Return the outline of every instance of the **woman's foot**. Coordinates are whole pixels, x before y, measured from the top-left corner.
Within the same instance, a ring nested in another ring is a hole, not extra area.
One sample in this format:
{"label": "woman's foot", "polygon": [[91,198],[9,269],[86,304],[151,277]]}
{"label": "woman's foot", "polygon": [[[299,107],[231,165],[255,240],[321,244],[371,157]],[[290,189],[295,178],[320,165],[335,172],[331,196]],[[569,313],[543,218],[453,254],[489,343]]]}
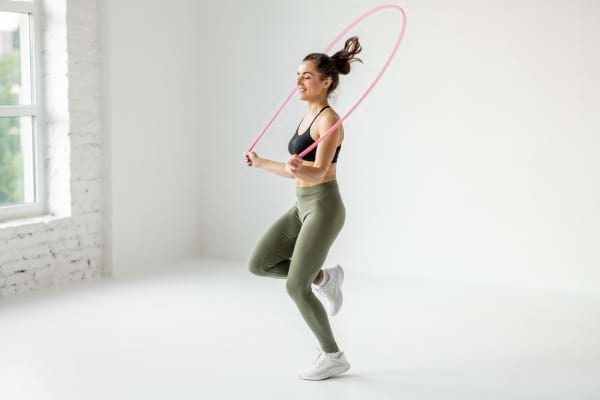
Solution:
{"label": "woman's foot", "polygon": [[326,353],[317,348],[319,354],[310,367],[300,372],[299,377],[306,380],[320,380],[344,373],[351,367],[347,360],[343,351],[340,351],[336,353]]}
{"label": "woman's foot", "polygon": [[314,293],[319,299],[324,306],[327,312],[331,316],[337,315],[343,303],[343,297],[341,289],[344,277],[344,272],[341,265],[337,264],[334,268],[327,268],[323,270],[323,277],[320,283],[312,285]]}

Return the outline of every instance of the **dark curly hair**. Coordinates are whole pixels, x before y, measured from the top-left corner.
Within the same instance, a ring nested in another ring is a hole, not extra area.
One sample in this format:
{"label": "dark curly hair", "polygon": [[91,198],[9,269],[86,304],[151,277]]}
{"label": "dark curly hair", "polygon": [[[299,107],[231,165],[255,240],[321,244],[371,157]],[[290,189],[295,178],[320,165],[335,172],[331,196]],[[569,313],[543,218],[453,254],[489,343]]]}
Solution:
{"label": "dark curly hair", "polygon": [[332,77],[332,83],[328,89],[328,95],[337,88],[339,81],[339,75],[340,73],[345,75],[349,73],[351,68],[350,63],[353,62],[358,61],[362,63],[362,60],[354,57],[356,54],[360,53],[362,49],[357,36],[353,36],[346,40],[345,44],[343,49],[335,53],[331,57],[324,53],[309,53],[302,61],[313,61],[317,69],[324,79],[328,77]]}

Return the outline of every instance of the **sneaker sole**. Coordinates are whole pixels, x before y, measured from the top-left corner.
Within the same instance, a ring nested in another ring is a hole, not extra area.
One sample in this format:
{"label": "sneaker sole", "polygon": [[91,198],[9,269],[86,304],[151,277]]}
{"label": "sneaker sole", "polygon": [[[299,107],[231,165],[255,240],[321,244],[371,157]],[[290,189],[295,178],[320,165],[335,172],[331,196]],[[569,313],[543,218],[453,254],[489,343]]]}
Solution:
{"label": "sneaker sole", "polygon": [[328,378],[342,374],[350,369],[350,364],[348,364],[332,369],[328,374],[317,377],[303,377],[300,373],[299,376],[300,378],[306,380],[321,380],[328,379]]}

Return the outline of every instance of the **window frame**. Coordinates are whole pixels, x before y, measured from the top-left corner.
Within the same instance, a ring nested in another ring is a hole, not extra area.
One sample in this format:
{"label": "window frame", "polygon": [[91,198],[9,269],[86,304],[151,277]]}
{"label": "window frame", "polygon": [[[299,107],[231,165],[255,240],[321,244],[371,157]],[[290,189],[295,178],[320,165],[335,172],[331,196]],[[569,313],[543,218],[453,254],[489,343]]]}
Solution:
{"label": "window frame", "polygon": [[45,124],[43,86],[43,72],[41,67],[42,49],[42,43],[41,20],[42,16],[40,0],[20,1],[0,0],[0,12],[6,12],[25,13],[29,15],[30,60],[29,71],[31,82],[31,105],[0,105],[0,117],[32,117],[32,139],[33,163],[34,185],[35,201],[31,203],[5,206],[0,206],[0,224],[12,220],[39,216],[47,214],[46,170],[44,161],[46,154],[45,137],[43,133],[45,129]]}

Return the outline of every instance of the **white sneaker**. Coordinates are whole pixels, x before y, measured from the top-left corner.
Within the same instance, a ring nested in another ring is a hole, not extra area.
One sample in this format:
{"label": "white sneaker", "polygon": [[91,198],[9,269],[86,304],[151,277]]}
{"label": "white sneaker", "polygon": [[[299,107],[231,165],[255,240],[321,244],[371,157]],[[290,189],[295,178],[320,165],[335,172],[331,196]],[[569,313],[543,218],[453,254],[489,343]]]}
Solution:
{"label": "white sneaker", "polygon": [[319,354],[313,362],[312,366],[299,373],[299,377],[306,380],[320,380],[344,373],[351,367],[347,360],[343,351],[340,351],[337,356],[330,353],[326,353],[317,347]]}
{"label": "white sneaker", "polygon": [[341,266],[338,264],[332,268],[326,268],[325,270],[328,276],[328,279],[323,286],[312,284],[314,294],[316,295],[324,306],[327,312],[331,316],[337,315],[342,305],[343,299],[341,288],[344,278],[344,272]]}

